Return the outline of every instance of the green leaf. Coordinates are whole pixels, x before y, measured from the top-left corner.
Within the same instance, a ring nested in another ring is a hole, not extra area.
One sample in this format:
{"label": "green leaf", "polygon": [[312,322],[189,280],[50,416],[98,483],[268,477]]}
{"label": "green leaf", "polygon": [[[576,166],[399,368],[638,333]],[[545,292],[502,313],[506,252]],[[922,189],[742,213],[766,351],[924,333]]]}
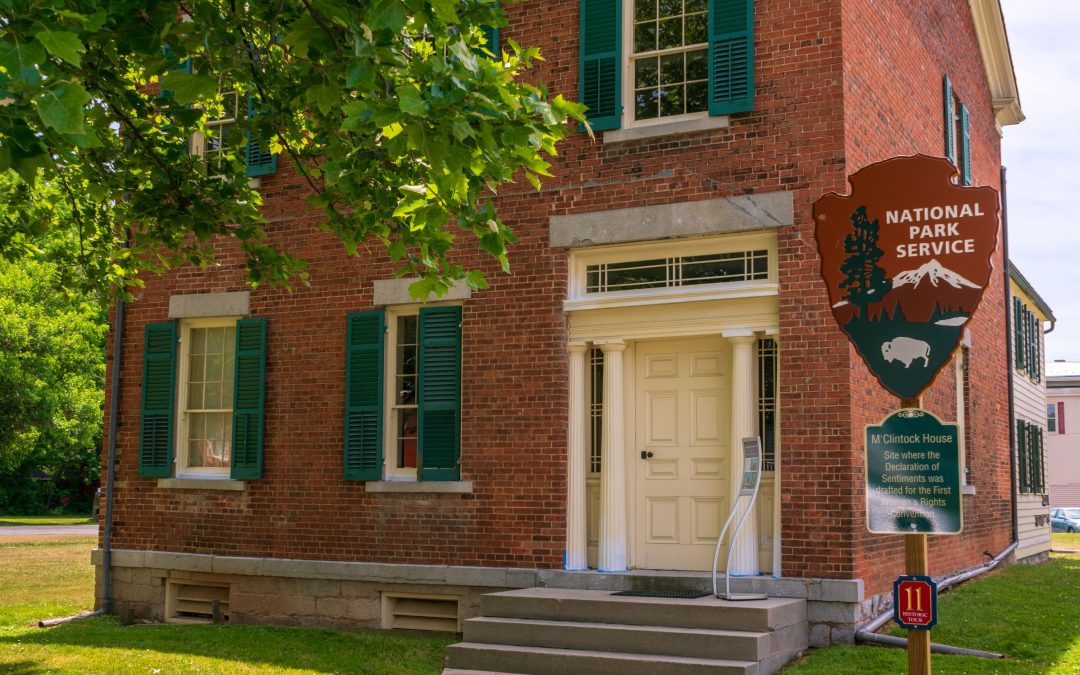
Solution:
{"label": "green leaf", "polygon": [[25,43],[2,41],[0,45],[0,64],[7,72],[9,77],[22,79],[26,84],[37,84],[41,79],[36,66],[46,59],[45,51],[39,43]]}
{"label": "green leaf", "polygon": [[396,34],[403,29],[408,21],[408,15],[404,6],[400,0],[383,0],[372,10],[370,25],[372,30],[387,29]]}
{"label": "green leaf", "polygon": [[324,84],[309,86],[304,94],[308,102],[316,106],[324,115],[328,115],[340,102],[340,90],[334,87]]}
{"label": "green leaf", "polygon": [[422,98],[418,89],[414,85],[398,86],[397,93],[400,111],[421,117],[426,117],[427,115],[425,102]]}
{"label": "green leaf", "polygon": [[39,117],[44,124],[62,134],[82,134],[84,130],[84,113],[83,106],[92,98],[80,84],[68,82],[60,82],[45,91],[35,99]]}
{"label": "green leaf", "polygon": [[35,39],[42,44],[49,53],[77,67],[81,67],[81,53],[85,53],[85,47],[75,33],[64,31],[52,31],[44,29],[35,34]]}
{"label": "green leaf", "polygon": [[207,99],[215,95],[218,89],[218,81],[210,76],[196,73],[191,74],[181,70],[171,70],[163,75],[161,79],[161,86],[163,90],[171,91],[174,99],[178,104],[189,105],[198,101]]}

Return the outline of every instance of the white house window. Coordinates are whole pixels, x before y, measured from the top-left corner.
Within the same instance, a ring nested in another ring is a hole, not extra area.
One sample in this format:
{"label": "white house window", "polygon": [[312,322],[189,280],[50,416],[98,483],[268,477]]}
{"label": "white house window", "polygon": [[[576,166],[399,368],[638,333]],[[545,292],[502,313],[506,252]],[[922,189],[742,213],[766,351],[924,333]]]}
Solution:
{"label": "white house window", "polygon": [[675,287],[741,281],[768,279],[768,251],[763,249],[702,255],[603,263],[588,265],[586,269],[587,280],[586,293],[600,293],[612,291]]}
{"label": "white house window", "polygon": [[231,460],[236,332],[235,319],[219,320],[189,320],[183,323],[180,345],[180,368],[181,384],[179,390],[181,418],[178,427],[177,460],[179,473],[216,474],[228,476]]}
{"label": "white house window", "polygon": [[634,122],[708,112],[708,9],[706,0],[632,0],[632,28],[630,32],[632,44],[630,64]]}
{"label": "white house window", "polygon": [[386,451],[388,473],[389,477],[415,478],[417,466],[418,432],[418,315],[416,309],[403,310],[408,313],[391,313],[389,323],[389,344],[393,345],[386,360],[386,381],[391,389],[387,394],[389,420],[386,428],[390,431],[386,435]]}
{"label": "white house window", "polygon": [[227,173],[226,156],[231,149],[228,138],[240,115],[240,98],[237,92],[228,92],[222,95],[222,109],[208,110],[208,118],[205,123],[206,135],[196,133],[192,138],[191,147],[191,154],[203,158],[208,175],[219,175]]}
{"label": "white house window", "polygon": [[1051,403],[1046,405],[1047,417],[1047,432],[1057,433],[1057,404]]}

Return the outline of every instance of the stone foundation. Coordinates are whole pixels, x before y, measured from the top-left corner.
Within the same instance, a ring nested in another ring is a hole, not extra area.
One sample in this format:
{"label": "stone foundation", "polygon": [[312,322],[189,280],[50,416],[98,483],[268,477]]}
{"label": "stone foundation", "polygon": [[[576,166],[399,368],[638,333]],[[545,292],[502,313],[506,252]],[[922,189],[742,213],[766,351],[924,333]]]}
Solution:
{"label": "stone foundation", "polygon": [[[166,588],[173,582],[216,585],[228,584],[230,622],[361,628],[380,628],[389,624],[383,614],[383,595],[451,596],[457,600],[459,622],[480,615],[480,598],[486,593],[539,586],[591,590],[689,590],[712,591],[709,573],[646,571],[615,573],[429,565],[407,565],[237,557],[114,549],[112,585],[114,610],[137,620],[166,621]],[[795,579],[763,577],[732,578],[732,593],[764,593],[772,597],[807,599],[811,647],[853,643],[855,628],[870,619],[860,580]],[[93,552],[92,561],[97,567],[96,603],[101,606],[103,574],[101,549]]]}

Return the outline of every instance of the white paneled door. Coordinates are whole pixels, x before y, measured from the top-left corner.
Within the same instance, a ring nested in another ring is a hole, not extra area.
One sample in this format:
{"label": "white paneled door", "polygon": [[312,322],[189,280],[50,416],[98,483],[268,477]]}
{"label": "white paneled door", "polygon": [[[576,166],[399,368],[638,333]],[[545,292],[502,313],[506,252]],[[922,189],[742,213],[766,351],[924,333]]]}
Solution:
{"label": "white paneled door", "polygon": [[[648,569],[711,570],[715,542],[729,508],[728,398],[730,389],[727,374],[730,361],[723,339],[714,338],[637,343],[634,455],[627,460],[633,463],[635,480],[634,567]],[[721,567],[726,557],[726,548],[721,553]]]}

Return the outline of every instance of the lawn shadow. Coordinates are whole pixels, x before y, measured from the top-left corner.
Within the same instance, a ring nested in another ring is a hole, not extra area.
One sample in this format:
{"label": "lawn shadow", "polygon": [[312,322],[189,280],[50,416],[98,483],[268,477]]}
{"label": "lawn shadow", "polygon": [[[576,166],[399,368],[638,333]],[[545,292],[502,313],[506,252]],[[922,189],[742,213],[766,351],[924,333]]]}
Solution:
{"label": "lawn shadow", "polygon": [[[405,675],[442,672],[444,646],[457,641],[453,636],[440,637],[404,635],[382,630],[343,630],[324,628],[295,628],[244,624],[230,625],[144,625],[122,626],[109,616],[73,622],[41,631],[0,638],[0,644],[13,643],[60,649],[68,653],[68,648],[126,650],[125,663],[134,670],[167,665],[180,656],[199,657],[266,667],[271,670],[302,669],[318,672],[348,672],[393,675]],[[205,664],[213,668],[223,664]]]}

